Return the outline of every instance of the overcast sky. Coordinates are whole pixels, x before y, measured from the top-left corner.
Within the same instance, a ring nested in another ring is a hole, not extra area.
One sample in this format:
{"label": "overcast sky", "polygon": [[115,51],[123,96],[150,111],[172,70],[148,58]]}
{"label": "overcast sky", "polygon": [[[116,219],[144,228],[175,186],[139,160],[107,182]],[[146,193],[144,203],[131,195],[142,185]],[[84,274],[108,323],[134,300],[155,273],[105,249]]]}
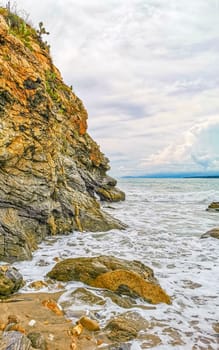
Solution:
{"label": "overcast sky", "polygon": [[101,147],[102,151],[111,159],[111,173],[116,176],[165,172],[200,171],[219,171],[219,0],[213,0],[50,0],[17,0],[17,8],[27,10],[35,27],[41,20],[50,34],[47,39],[51,45],[51,53],[55,64],[61,72],[66,83],[73,86],[74,91],[83,101],[89,115],[89,132]]}

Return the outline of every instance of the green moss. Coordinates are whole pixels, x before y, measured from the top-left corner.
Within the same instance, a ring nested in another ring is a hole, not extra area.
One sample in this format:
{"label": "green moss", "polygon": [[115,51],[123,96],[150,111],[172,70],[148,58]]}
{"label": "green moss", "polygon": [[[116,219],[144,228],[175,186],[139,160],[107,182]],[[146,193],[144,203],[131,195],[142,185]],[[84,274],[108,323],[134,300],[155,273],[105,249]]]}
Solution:
{"label": "green moss", "polygon": [[59,102],[60,100],[59,93],[58,95],[57,88],[57,78],[55,72],[48,70],[45,75],[46,92],[47,92],[54,102]]}

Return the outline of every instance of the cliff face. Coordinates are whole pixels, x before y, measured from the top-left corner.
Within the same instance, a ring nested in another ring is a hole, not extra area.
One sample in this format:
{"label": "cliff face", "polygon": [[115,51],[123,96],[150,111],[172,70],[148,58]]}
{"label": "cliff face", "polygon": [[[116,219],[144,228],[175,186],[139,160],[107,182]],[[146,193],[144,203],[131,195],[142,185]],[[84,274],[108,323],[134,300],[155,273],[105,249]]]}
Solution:
{"label": "cliff face", "polygon": [[116,188],[116,181],[105,174],[109,169],[108,160],[100,151],[98,146],[87,133],[87,113],[81,101],[63,81],[58,70],[52,63],[47,46],[41,39],[41,34],[30,27],[22,20],[5,9],[0,8],[0,260],[12,260],[31,258],[31,252],[46,235],[52,235],[69,232],[73,230],[86,231],[103,231],[115,228],[123,228],[123,224],[102,211],[96,198],[97,194],[101,200],[116,201],[124,199],[124,193]]}

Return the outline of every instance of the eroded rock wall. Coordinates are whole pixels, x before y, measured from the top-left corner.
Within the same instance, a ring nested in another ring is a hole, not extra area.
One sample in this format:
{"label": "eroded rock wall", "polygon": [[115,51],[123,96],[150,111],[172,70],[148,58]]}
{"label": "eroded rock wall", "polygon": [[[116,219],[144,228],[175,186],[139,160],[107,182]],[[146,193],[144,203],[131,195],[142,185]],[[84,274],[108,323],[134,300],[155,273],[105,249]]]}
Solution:
{"label": "eroded rock wall", "polygon": [[9,13],[4,9],[0,7],[0,260],[12,260],[31,258],[31,252],[44,237],[49,234],[67,233],[73,230],[86,231],[103,231],[115,228],[124,228],[123,224],[102,211],[96,198],[97,194],[102,200],[115,201],[124,199],[124,193],[117,189],[115,180],[106,175],[109,165],[108,160],[101,152],[98,146],[87,133],[87,112],[82,102],[63,81],[59,72],[53,64],[46,45],[34,29],[30,27],[22,20]]}

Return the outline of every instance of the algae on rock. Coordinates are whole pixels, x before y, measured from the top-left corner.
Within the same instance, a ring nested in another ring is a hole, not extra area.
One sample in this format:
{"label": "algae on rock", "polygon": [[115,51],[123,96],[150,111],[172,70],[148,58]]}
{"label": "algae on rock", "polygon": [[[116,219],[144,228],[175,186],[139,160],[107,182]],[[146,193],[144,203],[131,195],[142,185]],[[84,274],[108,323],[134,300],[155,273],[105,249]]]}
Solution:
{"label": "algae on rock", "polygon": [[104,231],[116,228],[120,229],[126,227],[122,223],[103,211],[95,196],[99,195],[101,200],[116,201],[124,199],[124,193],[115,187],[117,182],[106,174],[109,169],[108,159],[101,153],[98,146],[87,133],[87,112],[81,101],[63,81],[58,70],[53,64],[47,48],[43,46],[36,31],[27,26],[28,34],[25,40],[11,29],[7,20],[9,14],[6,9],[0,7],[0,169],[0,260],[11,261],[30,258],[32,250],[36,249],[37,245],[46,235],[71,232],[72,230],[87,231]]}

